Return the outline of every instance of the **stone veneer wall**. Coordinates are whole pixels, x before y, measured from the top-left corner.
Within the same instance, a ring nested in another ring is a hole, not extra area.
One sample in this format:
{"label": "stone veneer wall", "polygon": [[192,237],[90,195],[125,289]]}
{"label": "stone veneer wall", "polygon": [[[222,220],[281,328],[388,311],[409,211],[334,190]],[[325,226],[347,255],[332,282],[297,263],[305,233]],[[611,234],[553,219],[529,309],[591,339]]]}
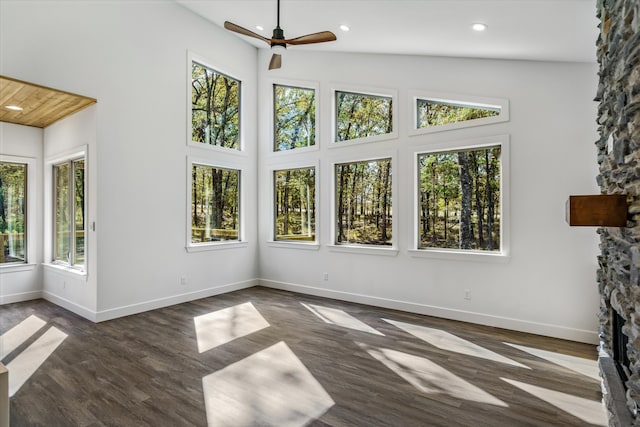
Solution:
{"label": "stone veneer wall", "polygon": [[[601,254],[599,258],[598,284],[601,297],[600,320],[600,362],[605,400],[610,416],[610,426],[640,426],[640,418],[637,413],[640,403],[640,181],[640,2],[636,0],[597,0],[597,13],[600,20],[600,36],[597,43],[600,82],[596,97],[599,102],[598,119],[600,138],[596,143],[600,173],[597,180],[603,194],[626,194],[629,202],[628,222],[625,228],[608,227],[599,229]],[[626,321],[623,331],[629,338],[627,352],[631,364],[626,394],[619,384],[616,397],[616,371],[610,357],[612,353],[612,310],[618,312]]]}

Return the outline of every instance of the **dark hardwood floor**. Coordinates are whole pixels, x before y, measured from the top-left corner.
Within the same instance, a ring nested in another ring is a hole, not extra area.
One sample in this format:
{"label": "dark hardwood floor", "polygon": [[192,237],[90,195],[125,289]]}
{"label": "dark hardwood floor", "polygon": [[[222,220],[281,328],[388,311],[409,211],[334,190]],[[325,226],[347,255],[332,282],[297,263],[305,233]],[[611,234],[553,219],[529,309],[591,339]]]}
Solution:
{"label": "dark hardwood floor", "polygon": [[595,346],[257,287],[97,324],[92,323],[43,300],[0,306],[0,334],[6,334],[32,315],[47,323],[25,339],[1,361],[6,365],[22,365],[21,355],[31,352],[28,347],[53,328],[67,335],[10,399],[11,426],[147,426],[268,425],[278,420],[279,425],[348,426],[578,426],[601,425],[606,421],[601,403],[600,381],[592,374],[597,371]]}

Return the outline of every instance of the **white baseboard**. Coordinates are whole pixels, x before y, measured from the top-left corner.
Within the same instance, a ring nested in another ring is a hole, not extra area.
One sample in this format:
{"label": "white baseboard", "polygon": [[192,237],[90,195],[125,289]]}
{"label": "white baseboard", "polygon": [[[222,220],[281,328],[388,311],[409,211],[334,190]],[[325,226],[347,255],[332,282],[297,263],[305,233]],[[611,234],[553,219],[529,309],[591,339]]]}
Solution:
{"label": "white baseboard", "polygon": [[0,305],[26,301],[42,298],[42,291],[31,291],[29,292],[19,293],[0,296]]}
{"label": "white baseboard", "polygon": [[426,315],[467,322],[506,329],[546,336],[597,345],[599,341],[597,331],[582,330],[555,325],[534,322],[479,313],[408,302],[339,291],[264,279],[258,279],[261,286],[346,301]]}
{"label": "white baseboard", "polygon": [[226,293],[242,289],[253,287],[258,285],[258,279],[251,279],[246,281],[238,282],[220,286],[157,299],[97,312],[94,321],[99,322],[110,320],[117,318],[140,313],[177,304]]}
{"label": "white baseboard", "polygon": [[42,291],[42,298],[50,302],[87,319],[93,322],[96,322],[96,312],[83,306],[73,302],[67,299],[55,294],[48,291]]}

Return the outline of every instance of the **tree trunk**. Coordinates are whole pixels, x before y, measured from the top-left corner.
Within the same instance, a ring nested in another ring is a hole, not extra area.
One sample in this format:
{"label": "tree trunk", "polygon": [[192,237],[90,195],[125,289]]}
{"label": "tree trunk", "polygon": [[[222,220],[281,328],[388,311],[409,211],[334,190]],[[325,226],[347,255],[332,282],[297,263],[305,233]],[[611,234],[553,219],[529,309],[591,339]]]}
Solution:
{"label": "tree trunk", "polygon": [[493,197],[492,182],[492,177],[493,173],[489,155],[489,148],[485,152],[485,158],[487,171],[486,186],[486,195],[487,217],[487,250],[494,250],[493,231],[494,203]]}
{"label": "tree trunk", "polygon": [[389,239],[387,233],[387,208],[389,203],[388,196],[389,192],[391,167],[390,162],[384,166],[385,170],[384,176],[383,193],[382,221],[381,238],[382,241],[385,242]]}
{"label": "tree trunk", "polygon": [[471,249],[471,245],[473,238],[471,226],[472,200],[472,187],[471,176],[469,168],[469,159],[467,151],[462,151],[458,153],[458,160],[462,195],[461,199],[460,230],[460,249]]}

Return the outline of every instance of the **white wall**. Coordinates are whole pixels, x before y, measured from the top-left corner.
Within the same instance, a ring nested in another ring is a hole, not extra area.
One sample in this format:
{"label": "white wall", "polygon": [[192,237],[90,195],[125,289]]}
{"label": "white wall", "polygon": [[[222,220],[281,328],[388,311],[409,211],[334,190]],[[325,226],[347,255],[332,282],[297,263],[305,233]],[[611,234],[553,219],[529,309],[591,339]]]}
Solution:
{"label": "white wall", "polygon": [[[320,197],[319,204],[320,249],[316,251],[283,248],[263,243],[272,238],[269,215],[260,216],[260,274],[264,285],[413,311],[582,341],[596,342],[598,297],[595,278],[597,246],[595,229],[569,228],[564,219],[564,204],[569,194],[594,194],[598,192],[595,182],[596,105],[592,100],[597,83],[596,64],[525,62],[398,56],[335,54],[291,50],[283,59],[283,69],[273,72],[266,71],[270,52],[262,51],[259,56],[260,112],[271,109],[271,79],[281,82],[305,80],[319,85],[320,132],[319,151],[287,157],[288,162],[296,158],[319,162]],[[510,257],[502,262],[416,258],[407,253],[413,243],[413,150],[418,146],[502,134],[510,134],[510,191],[505,198],[511,209],[510,240]],[[334,252],[325,245],[333,243],[331,233],[332,163],[347,155],[370,159],[389,149],[396,150],[398,168],[392,172],[399,185],[393,200],[393,209],[397,217],[398,255],[394,257]],[[395,140],[344,148],[328,148],[331,141],[331,87],[336,84],[396,89],[399,97],[399,137]],[[420,136],[408,136],[410,112],[408,94],[410,90],[424,90],[484,97],[505,98],[510,101],[510,122]],[[271,210],[269,170],[280,161],[278,156],[269,155],[271,118],[266,114],[260,116],[260,212]],[[466,289],[471,290],[471,300],[464,299]],[[322,280],[326,271],[330,280]]]}
{"label": "white wall", "polygon": [[27,300],[41,297],[42,285],[42,275],[40,264],[43,258],[42,246],[39,242],[42,234],[42,169],[43,135],[42,129],[6,123],[0,123],[0,156],[15,156],[27,159],[33,159],[33,167],[28,173],[29,184],[35,190],[34,194],[27,194],[27,215],[30,228],[27,229],[28,239],[28,248],[27,265],[0,265],[0,304]]}
{"label": "white wall", "polygon": [[[0,3],[0,72],[4,75],[96,98],[99,102],[95,108],[96,143],[95,152],[96,191],[97,265],[93,270],[98,273],[94,308],[86,293],[67,288],[67,300],[85,304],[89,314],[81,310],[80,314],[101,320],[250,285],[257,276],[256,161],[256,49],[171,2],[128,2],[4,1]],[[188,69],[187,50],[195,52],[223,70],[242,80],[245,103],[243,121],[247,155],[245,159],[249,172],[242,179],[247,183],[245,232],[249,245],[243,248],[195,253],[186,253],[186,157],[190,153],[186,143]],[[60,295],[59,278],[46,288]],[[180,275],[188,276],[187,286],[178,284]]]}

